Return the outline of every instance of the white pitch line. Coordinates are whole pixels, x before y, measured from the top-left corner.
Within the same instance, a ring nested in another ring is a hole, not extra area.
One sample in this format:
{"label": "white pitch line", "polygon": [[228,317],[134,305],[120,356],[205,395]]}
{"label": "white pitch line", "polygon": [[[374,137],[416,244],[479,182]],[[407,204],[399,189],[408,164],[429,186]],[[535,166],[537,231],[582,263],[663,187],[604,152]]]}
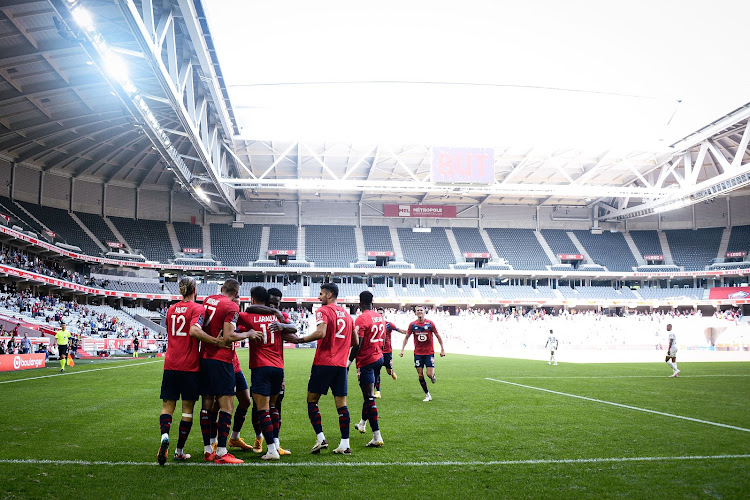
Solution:
{"label": "white pitch line", "polygon": [[155,363],[164,361],[162,359],[154,361],[148,361],[137,363],[133,363],[125,365],[115,366],[72,372],[51,374],[42,376],[19,379],[4,381],[0,381],[0,384],[5,384],[19,382],[23,381],[34,380],[53,377],[74,375],[105,370],[129,367]]}
{"label": "white pitch line", "polygon": [[550,393],[614,406],[643,412],[665,416],[694,422],[746,432],[750,432],[750,429],[704,420],[673,414],[632,406],[603,400],[572,394],[512,382],[490,378],[484,378],[488,380],[506,384]]}
{"label": "white pitch line", "polygon": [[[665,375],[620,375],[618,376],[508,376],[504,378],[519,379],[559,379],[563,380],[568,379],[608,379],[631,378],[669,378]],[[750,377],[750,374],[698,374],[694,375],[681,375],[679,379],[690,378],[707,378],[742,377]]]}
{"label": "white pitch line", "polygon": [[[234,467],[361,467],[452,466],[548,465],[569,464],[644,462],[670,461],[711,460],[744,459],[750,458],[750,454],[735,454],[733,455],[714,455],[680,456],[588,458],[570,459],[540,459],[518,460],[464,461],[437,461],[377,462],[279,462],[273,463],[256,461],[230,465]],[[47,465],[118,466],[160,466],[155,462],[109,461],[57,460],[11,459],[0,459],[0,464]],[[215,467],[218,465],[208,462],[182,462],[173,466]]]}

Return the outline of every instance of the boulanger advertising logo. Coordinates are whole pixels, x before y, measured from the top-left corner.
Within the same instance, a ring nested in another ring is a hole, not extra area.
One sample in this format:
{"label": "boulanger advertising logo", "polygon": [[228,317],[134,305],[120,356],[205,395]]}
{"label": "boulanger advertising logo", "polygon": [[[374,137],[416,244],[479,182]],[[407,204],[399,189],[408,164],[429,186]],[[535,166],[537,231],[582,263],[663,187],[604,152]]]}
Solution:
{"label": "boulanger advertising logo", "polygon": [[44,357],[37,358],[25,359],[18,355],[14,356],[13,364],[14,370],[18,370],[24,368],[38,368],[43,366],[45,362]]}
{"label": "boulanger advertising logo", "polygon": [[728,294],[728,298],[731,299],[742,299],[747,298],[750,294],[746,291],[739,291]]}

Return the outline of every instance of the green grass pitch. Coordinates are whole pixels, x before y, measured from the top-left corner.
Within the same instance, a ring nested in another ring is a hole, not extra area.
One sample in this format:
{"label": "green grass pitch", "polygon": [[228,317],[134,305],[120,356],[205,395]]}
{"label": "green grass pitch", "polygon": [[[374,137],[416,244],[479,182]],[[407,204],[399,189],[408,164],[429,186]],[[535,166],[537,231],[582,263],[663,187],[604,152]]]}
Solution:
{"label": "green grass pitch", "polygon": [[[53,362],[47,369],[0,375],[0,498],[225,498],[285,497],[294,498],[456,498],[460,495],[487,498],[747,498],[750,485],[750,363],[680,363],[680,378],[667,378],[672,370],[659,360],[646,364],[565,364],[550,367],[546,362],[453,355],[436,359],[437,385],[429,384],[434,400],[425,404],[409,354],[394,360],[398,382],[383,374],[380,420],[385,446],[381,449],[364,448],[372,433],[361,435],[353,428],[360,415],[362,399],[354,373],[350,373],[351,457],[331,454],[339,439],[337,416],[331,395],[321,398],[322,423],[331,447],[317,456],[308,453],[315,437],[307,417],[305,394],[313,350],[287,350],[287,391],[283,406],[282,445],[294,453],[276,463],[264,463],[251,452],[236,452],[249,465],[231,466],[203,464],[200,428],[196,419],[185,451],[193,454],[192,465],[169,462],[165,467],[156,466],[162,361],[152,359],[109,362],[80,362],[61,377]],[[249,418],[242,435],[253,437]],[[178,413],[170,435],[176,443]],[[246,350],[239,355],[245,366]]]}

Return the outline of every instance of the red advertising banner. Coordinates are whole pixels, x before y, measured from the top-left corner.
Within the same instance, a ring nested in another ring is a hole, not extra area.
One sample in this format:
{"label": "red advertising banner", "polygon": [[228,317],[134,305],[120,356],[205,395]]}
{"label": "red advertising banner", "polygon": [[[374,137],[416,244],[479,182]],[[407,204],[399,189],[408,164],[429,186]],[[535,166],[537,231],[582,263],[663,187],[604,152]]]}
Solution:
{"label": "red advertising banner", "polygon": [[0,372],[9,371],[14,371],[38,368],[44,368],[46,365],[46,358],[44,354],[18,354],[14,355],[0,355]]}
{"label": "red advertising banner", "polygon": [[11,219],[10,218],[8,215],[0,213],[0,218],[1,216],[3,220],[4,219],[9,225]]}
{"label": "red advertising banner", "polygon": [[48,235],[49,236],[54,239],[56,237],[56,233],[49,230],[44,230],[44,233]]}
{"label": "red advertising banner", "polygon": [[182,251],[186,254],[202,254],[203,252],[202,248],[183,248]]}
{"label": "red advertising banner", "polygon": [[750,299],[750,287],[714,287],[710,289],[709,299],[712,300],[728,299],[733,300],[739,300]]}
{"label": "red advertising banner", "polygon": [[406,205],[384,204],[384,217],[416,217],[453,218],[457,217],[457,210],[455,206],[431,205]]}
{"label": "red advertising banner", "polygon": [[432,147],[431,181],[441,183],[475,183],[490,184],[494,182],[494,150],[490,148],[464,148]]}
{"label": "red advertising banner", "polygon": [[664,256],[662,255],[644,255],[643,259],[644,258],[646,260],[663,261],[664,260]]}
{"label": "red advertising banner", "polygon": [[730,258],[745,257],[747,253],[748,252],[742,251],[737,251],[733,252],[727,252],[725,257]]}
{"label": "red advertising banner", "polygon": [[119,242],[115,242],[107,241],[106,243],[108,247],[112,248],[116,248],[119,249],[124,248],[124,245],[123,244]]}
{"label": "red advertising banner", "polygon": [[289,255],[293,256],[296,255],[296,250],[268,250],[268,255],[270,256],[283,255]]}
{"label": "red advertising banner", "polygon": [[393,257],[395,256],[395,252],[391,251],[367,251],[366,254],[369,257]]}
{"label": "red advertising banner", "polygon": [[[105,338],[107,339],[85,337],[82,342],[82,346],[85,351],[94,352],[100,350],[127,350],[132,349],[132,345],[133,339],[127,338]],[[155,339],[139,339],[139,350],[144,350],[149,346],[154,345],[157,343]]]}
{"label": "red advertising banner", "polygon": [[487,253],[482,253],[471,252],[467,253],[463,253],[464,258],[489,258],[491,254]]}
{"label": "red advertising banner", "polygon": [[583,260],[584,256],[581,254],[558,254],[559,259],[562,260]]}

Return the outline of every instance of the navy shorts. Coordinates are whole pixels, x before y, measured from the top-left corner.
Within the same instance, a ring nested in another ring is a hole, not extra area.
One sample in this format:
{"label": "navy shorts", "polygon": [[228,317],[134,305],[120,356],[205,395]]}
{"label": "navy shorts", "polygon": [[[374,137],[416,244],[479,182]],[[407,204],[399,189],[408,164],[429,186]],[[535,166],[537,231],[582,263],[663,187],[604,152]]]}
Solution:
{"label": "navy shorts", "polygon": [[308,384],[308,392],[311,393],[326,395],[330,387],[334,396],[347,396],[348,384],[347,370],[345,367],[329,366],[313,365]]}
{"label": "navy shorts", "polygon": [[248,389],[248,385],[244,374],[241,370],[235,373],[235,391],[238,393]]}
{"label": "navy shorts", "polygon": [[262,396],[268,396],[280,394],[284,378],[284,369],[276,367],[258,367],[251,370],[251,378],[252,392]]}
{"label": "navy shorts", "polygon": [[425,368],[434,367],[434,354],[426,355],[418,355],[414,354],[414,362],[415,368],[423,367]]}
{"label": "navy shorts", "polygon": [[201,359],[200,368],[199,386],[201,395],[222,396],[235,396],[235,376],[233,364],[211,359]]}
{"label": "navy shorts", "polygon": [[387,368],[388,369],[392,369],[393,367],[392,356],[392,352],[390,353],[383,353],[383,367]]}
{"label": "navy shorts", "polygon": [[197,401],[199,396],[199,372],[192,372],[173,370],[164,370],[162,380],[160,399],[176,401],[180,399],[188,401]]}
{"label": "navy shorts", "polygon": [[384,360],[382,357],[372,363],[367,365],[360,368],[360,377],[359,382],[362,387],[369,384],[374,384],[376,379],[380,375],[380,371],[384,364]]}

